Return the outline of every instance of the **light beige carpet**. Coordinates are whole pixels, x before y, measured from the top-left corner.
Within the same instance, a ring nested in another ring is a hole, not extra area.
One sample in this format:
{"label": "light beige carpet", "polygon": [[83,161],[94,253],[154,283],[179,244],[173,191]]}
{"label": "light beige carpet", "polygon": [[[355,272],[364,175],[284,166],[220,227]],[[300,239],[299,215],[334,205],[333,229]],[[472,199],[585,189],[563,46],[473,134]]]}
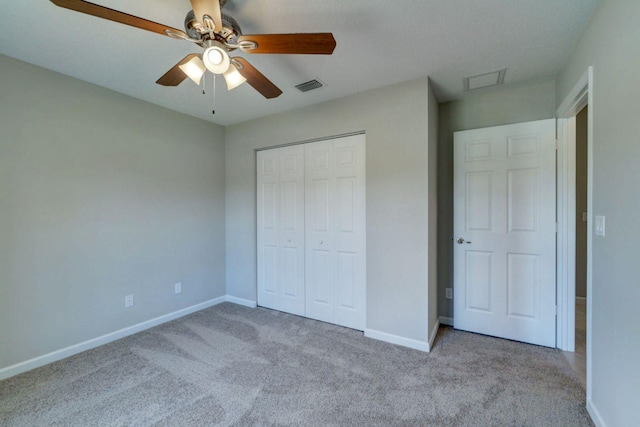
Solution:
{"label": "light beige carpet", "polygon": [[585,393],[560,351],[441,328],[435,349],[429,354],[368,339],[359,332],[265,309],[252,309],[225,303],[73,357],[0,382],[0,426],[207,426],[222,425],[247,426],[295,425],[347,426],[592,426],[584,405]]}

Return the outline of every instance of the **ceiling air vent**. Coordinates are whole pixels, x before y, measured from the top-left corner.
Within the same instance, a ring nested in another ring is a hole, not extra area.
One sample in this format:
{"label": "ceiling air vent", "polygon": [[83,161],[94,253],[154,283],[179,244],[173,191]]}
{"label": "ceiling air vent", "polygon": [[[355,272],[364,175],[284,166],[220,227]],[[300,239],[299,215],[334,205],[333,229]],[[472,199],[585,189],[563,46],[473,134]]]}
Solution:
{"label": "ceiling air vent", "polygon": [[322,82],[316,79],[315,79],[296,85],[295,87],[302,92],[306,92],[323,87],[324,85]]}
{"label": "ceiling air vent", "polygon": [[498,70],[473,76],[469,77],[465,77],[463,80],[464,84],[464,91],[470,91],[483,88],[501,85],[504,83],[504,79],[506,71],[506,67],[505,69]]}

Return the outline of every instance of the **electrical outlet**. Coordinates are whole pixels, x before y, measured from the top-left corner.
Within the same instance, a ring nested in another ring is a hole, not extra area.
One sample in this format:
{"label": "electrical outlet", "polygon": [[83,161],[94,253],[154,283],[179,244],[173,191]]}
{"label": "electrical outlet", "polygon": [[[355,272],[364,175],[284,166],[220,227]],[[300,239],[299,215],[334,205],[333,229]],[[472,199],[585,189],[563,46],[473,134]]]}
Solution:
{"label": "electrical outlet", "polygon": [[134,306],[134,295],[129,295],[125,296],[125,308],[129,308]]}
{"label": "electrical outlet", "polygon": [[452,288],[446,288],[446,299],[452,299]]}
{"label": "electrical outlet", "polygon": [[180,283],[176,283],[174,287],[175,293],[176,294],[178,294],[182,292],[182,284]]}

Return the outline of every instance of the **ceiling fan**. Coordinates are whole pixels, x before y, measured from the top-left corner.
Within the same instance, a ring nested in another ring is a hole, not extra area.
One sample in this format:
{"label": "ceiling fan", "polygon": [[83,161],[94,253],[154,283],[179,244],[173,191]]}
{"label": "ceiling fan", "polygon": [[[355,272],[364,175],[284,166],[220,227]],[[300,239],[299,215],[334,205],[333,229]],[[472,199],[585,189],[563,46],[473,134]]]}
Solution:
{"label": "ceiling fan", "polygon": [[230,90],[245,82],[249,84],[266,98],[275,98],[283,92],[245,59],[238,56],[230,57],[229,53],[238,49],[244,53],[255,54],[332,54],[337,43],[331,33],[304,33],[243,35],[239,25],[236,20],[221,11],[227,0],[190,0],[192,10],[187,13],[185,20],[185,31],[174,28],[89,2],[80,0],[50,0],[56,5],[65,8],[150,31],[172,38],[186,40],[194,43],[205,49],[201,54],[189,54],[157,80],[157,84],[168,86],[177,86],[188,77],[198,84],[206,70],[223,75]]}

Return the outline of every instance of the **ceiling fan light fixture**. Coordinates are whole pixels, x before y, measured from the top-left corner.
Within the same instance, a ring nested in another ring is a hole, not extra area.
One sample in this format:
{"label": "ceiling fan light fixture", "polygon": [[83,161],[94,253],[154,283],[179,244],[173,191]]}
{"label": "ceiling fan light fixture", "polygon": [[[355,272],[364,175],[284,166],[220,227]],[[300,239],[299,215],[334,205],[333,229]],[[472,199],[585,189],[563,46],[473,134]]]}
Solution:
{"label": "ceiling fan light fixture", "polygon": [[227,84],[228,90],[234,89],[247,81],[247,79],[240,73],[235,65],[231,64],[228,69],[223,73],[224,77]]}
{"label": "ceiling fan light fixture", "polygon": [[203,54],[203,58],[204,64],[208,70],[215,74],[223,74],[229,68],[230,64],[230,60],[229,56],[225,50],[221,46],[214,45],[207,48]]}
{"label": "ceiling fan light fixture", "polygon": [[195,83],[199,85],[202,77],[205,72],[205,66],[202,60],[198,56],[194,56],[191,60],[179,66],[180,69]]}

